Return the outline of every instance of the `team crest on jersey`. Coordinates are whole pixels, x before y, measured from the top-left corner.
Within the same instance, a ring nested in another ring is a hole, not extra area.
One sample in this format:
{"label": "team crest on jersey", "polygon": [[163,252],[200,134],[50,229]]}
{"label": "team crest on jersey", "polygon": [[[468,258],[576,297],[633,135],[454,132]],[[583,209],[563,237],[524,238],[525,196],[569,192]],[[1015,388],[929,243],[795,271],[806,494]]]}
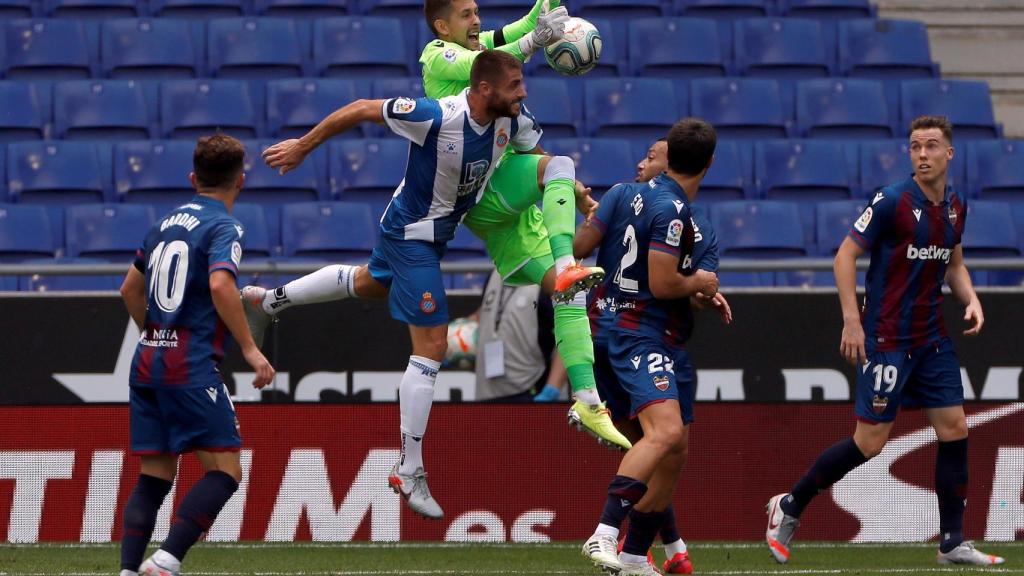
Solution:
{"label": "team crest on jersey", "polygon": [[509,141],[509,136],[502,127],[496,136],[495,141],[496,145],[501,148],[505,147]]}
{"label": "team crest on jersey", "polygon": [[859,232],[863,233],[866,229],[872,219],[873,215],[873,210],[869,205],[865,210],[859,218],[854,224],[854,228]]}
{"label": "team crest on jersey", "polygon": [[888,402],[888,398],[877,395],[873,395],[872,404],[873,411],[877,414],[882,414],[886,410]]}
{"label": "team crest on jersey", "polygon": [[433,313],[436,309],[436,303],[430,291],[424,292],[421,300],[420,307],[421,311],[427,314]]}
{"label": "team crest on jersey", "polygon": [[957,211],[951,206],[950,206],[947,213],[950,224],[955,225],[958,217]]}
{"label": "team crest on jersey", "polygon": [[664,375],[654,376],[653,381],[654,385],[658,390],[663,391],[668,390],[670,383],[670,378]]}
{"label": "team crest on jersey", "polygon": [[393,101],[392,112],[398,114],[407,114],[413,111],[416,106],[415,100],[404,98],[397,98]]}
{"label": "team crest on jersey", "polygon": [[451,63],[455,63],[457,58],[457,51],[453,48],[448,48],[443,52],[443,56],[445,60],[449,61]]}
{"label": "team crest on jersey", "polygon": [[242,258],[242,248],[239,242],[236,241],[232,243],[231,250],[231,259],[235,266],[239,266]]}
{"label": "team crest on jersey", "polygon": [[665,242],[669,245],[677,247],[680,245],[684,227],[682,221],[678,219],[675,219],[670,222]]}

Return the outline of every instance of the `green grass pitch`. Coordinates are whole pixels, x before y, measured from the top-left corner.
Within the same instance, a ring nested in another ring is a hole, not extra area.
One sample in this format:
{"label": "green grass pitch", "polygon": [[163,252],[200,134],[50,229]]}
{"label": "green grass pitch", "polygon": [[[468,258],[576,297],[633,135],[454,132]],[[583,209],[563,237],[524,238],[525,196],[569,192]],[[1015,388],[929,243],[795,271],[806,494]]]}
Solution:
{"label": "green grass pitch", "polygon": [[[580,554],[580,543],[522,544],[367,544],[255,543],[201,544],[191,551],[185,563],[186,575],[199,576],[261,575],[266,576],[303,575],[464,575],[468,576],[511,575],[564,575],[599,576],[603,573],[590,565]],[[749,542],[693,542],[689,546],[697,573],[731,575],[779,574],[809,575],[848,574],[861,576],[967,573],[1024,574],[1024,542],[1004,543],[979,543],[980,550],[1006,557],[1007,563],[994,568],[961,568],[936,565],[934,544],[888,545],[796,542],[790,564],[776,565],[763,545]],[[116,544],[21,545],[1,544],[0,549],[0,576],[117,575],[120,552]]]}

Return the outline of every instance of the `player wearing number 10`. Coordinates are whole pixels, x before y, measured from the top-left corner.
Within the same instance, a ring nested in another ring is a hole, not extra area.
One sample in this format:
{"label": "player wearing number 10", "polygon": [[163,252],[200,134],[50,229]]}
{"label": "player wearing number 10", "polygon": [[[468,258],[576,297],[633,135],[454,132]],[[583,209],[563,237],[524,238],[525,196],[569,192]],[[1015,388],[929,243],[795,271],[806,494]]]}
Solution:
{"label": "player wearing number 10", "polygon": [[[275,372],[254,342],[247,325],[235,278],[242,255],[243,228],[229,213],[243,185],[244,146],[237,140],[223,134],[199,138],[193,157],[194,171],[189,177],[198,194],[189,202],[172,210],[150,229],[120,289],[130,316],[142,331],[129,374],[131,452],[141,455],[141,473],[125,507],[121,557],[121,576],[176,576],[187,551],[212,524],[222,507],[236,490],[242,475],[238,452],[241,442],[235,411],[217,366],[224,354],[228,331],[238,341],[245,359],[257,374],[252,384],[260,389],[273,379]],[[180,453],[195,451],[206,473],[183,498],[167,539],[152,557],[142,562],[161,504],[172,486]]]}

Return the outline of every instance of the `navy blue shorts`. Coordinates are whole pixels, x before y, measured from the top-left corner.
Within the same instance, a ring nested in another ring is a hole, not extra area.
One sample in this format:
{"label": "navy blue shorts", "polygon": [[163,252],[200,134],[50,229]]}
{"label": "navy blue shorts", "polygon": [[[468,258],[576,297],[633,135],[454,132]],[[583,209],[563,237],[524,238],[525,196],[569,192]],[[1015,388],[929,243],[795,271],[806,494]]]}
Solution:
{"label": "navy blue shorts", "polygon": [[868,364],[862,367],[857,377],[855,414],[858,419],[873,423],[894,421],[901,406],[909,408],[936,408],[961,405],[965,402],[959,362],[950,339],[946,337],[935,343],[910,350],[868,353]]}
{"label": "navy blue shorts", "polygon": [[222,383],[215,386],[177,389],[130,387],[130,447],[134,454],[179,454],[195,450],[216,451],[236,451],[240,449],[241,443],[238,420],[227,387]]}
{"label": "navy blue shorts", "polygon": [[449,318],[443,279],[440,264],[446,247],[422,241],[396,240],[381,236],[369,259],[368,268],[373,278],[389,287],[389,307],[393,318],[413,326],[434,326],[448,323]]}
{"label": "navy blue shorts", "polygon": [[[648,405],[669,400],[678,400],[683,422],[688,424],[693,422],[693,403],[694,375],[693,368],[686,351],[672,348],[660,342],[638,336],[620,337],[613,335],[608,340],[607,358],[617,380],[615,384],[605,385],[607,392],[599,380],[599,391],[611,410],[613,420],[633,418]],[[597,364],[601,362],[595,348],[595,377],[598,371]]]}

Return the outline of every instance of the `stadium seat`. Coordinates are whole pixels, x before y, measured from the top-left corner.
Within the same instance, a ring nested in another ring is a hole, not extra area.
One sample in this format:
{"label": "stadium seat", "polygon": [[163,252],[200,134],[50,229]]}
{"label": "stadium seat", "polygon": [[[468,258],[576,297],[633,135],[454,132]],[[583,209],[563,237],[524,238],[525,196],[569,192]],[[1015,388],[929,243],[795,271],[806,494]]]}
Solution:
{"label": "stadium seat", "polygon": [[114,188],[119,202],[150,204],[157,206],[157,212],[162,213],[171,207],[188,201],[195,193],[189,181],[189,175],[193,167],[192,160],[195,143],[183,140],[148,140],[131,142],[118,142],[113,149]]}
{"label": "stadium seat", "polygon": [[971,139],[988,139],[1001,137],[1001,127],[996,124],[988,86],[985,81],[953,80],[908,80],[901,84],[901,123],[908,132],[911,121],[916,117],[922,115],[945,115],[954,125],[954,139],[960,140]]}
{"label": "stadium seat", "polygon": [[[587,18],[598,29],[602,40],[601,56],[593,69],[586,74],[586,78],[600,78],[615,77],[628,74],[628,62],[626,57],[627,35],[626,22],[617,22],[613,25],[612,21],[602,18]],[[538,54],[524,65],[524,72],[532,77],[542,76],[564,78],[548,64],[543,54]],[[529,91],[529,79],[526,87]]]}
{"label": "stadium seat", "polygon": [[400,21],[392,18],[372,17],[338,17],[318,19],[313,23],[313,61],[318,75],[350,78],[373,78],[412,75],[409,65],[409,58]]}
{"label": "stadium seat", "polygon": [[134,0],[43,0],[43,14],[49,18],[106,19],[117,18],[133,18],[139,16],[142,5]]}
{"label": "stadium seat", "polygon": [[[30,18],[37,15],[36,8],[38,3],[31,0],[0,0],[0,20],[5,20],[25,18]],[[0,276],[0,280],[6,277]]]}
{"label": "stadium seat", "polygon": [[686,78],[728,75],[727,58],[723,53],[717,25],[714,20],[695,18],[647,18],[634,20],[629,23],[629,57],[631,74],[639,76]]}
{"label": "stadium seat", "polygon": [[0,204],[0,262],[12,263],[34,258],[52,257],[56,255],[55,237],[47,209],[41,206],[5,204]]}
{"label": "stadium seat", "polygon": [[150,13],[154,16],[204,20],[212,18],[235,17],[244,15],[243,1],[239,0],[150,0]]}
{"label": "stadium seat", "polygon": [[513,22],[521,18],[531,11],[535,3],[531,0],[477,0],[480,12],[486,19],[504,23],[505,24]]}
{"label": "stadium seat", "polygon": [[[18,277],[20,291],[41,292],[80,291],[111,291],[118,290],[124,280],[124,274],[120,273],[113,275],[88,275],[56,274],[52,275],[35,273]],[[28,260],[22,263],[27,264],[47,265],[62,264],[107,264],[105,260],[97,258],[58,258],[54,259],[38,259]]]}
{"label": "stadium seat", "polygon": [[305,52],[300,43],[295,23],[292,19],[271,17],[245,17],[241,18],[227,18],[210,20],[207,25],[207,46],[210,74],[214,77],[267,80],[277,78],[303,77]]}
{"label": "stadium seat", "polygon": [[710,18],[721,21],[728,21],[745,18],[754,18],[767,16],[769,12],[768,7],[769,3],[764,0],[673,0],[674,13],[681,16]]}
{"label": "stadium seat", "polygon": [[423,2],[420,0],[350,0],[350,2],[358,2],[361,6],[359,13],[369,15],[376,17],[384,17],[400,19],[408,23],[414,20],[421,20],[424,18],[423,13]]}
{"label": "stadium seat", "polygon": [[[1024,201],[1024,142],[1011,140],[1003,141],[982,141],[970,142],[967,146],[967,175],[968,189],[971,195],[980,196],[985,199],[1000,199]],[[963,153],[961,148],[957,153]]]}
{"label": "stadium seat", "polygon": [[778,0],[777,8],[780,15],[787,17],[811,18],[822,20],[845,20],[861,18],[874,18],[876,13],[874,6],[867,0]]}
{"label": "stadium seat", "polygon": [[338,200],[362,202],[368,205],[374,218],[379,219],[404,176],[409,146],[408,141],[395,139],[334,141],[329,144],[328,175],[331,197]]}
{"label": "stadium seat", "polygon": [[805,201],[840,200],[852,198],[852,184],[855,180],[848,172],[845,150],[840,142],[814,140],[794,141],[768,141],[756,143],[754,147],[754,167],[757,186],[766,199]]}
{"label": "stadium seat", "polygon": [[690,101],[692,115],[707,120],[715,126],[719,138],[784,138],[788,136],[790,117],[784,106],[779,84],[773,80],[758,78],[708,78],[692,80],[691,85]]}
{"label": "stadium seat", "polygon": [[528,94],[527,103],[529,111],[533,114],[541,127],[546,138],[569,138],[581,136],[580,128],[582,103],[572,98],[568,82],[561,78],[531,78],[527,83]]}
{"label": "stadium seat", "polygon": [[838,60],[840,72],[846,76],[888,79],[926,78],[939,77],[939,66],[932,61],[926,27],[922,21],[857,19],[838,22]]}
{"label": "stadium seat", "polygon": [[967,221],[962,239],[964,254],[970,257],[1015,257],[1021,254],[1020,240],[1010,204],[1004,202],[975,200],[968,203]]}
{"label": "stadium seat", "polygon": [[89,142],[59,141],[28,141],[11,143],[7,147],[7,174],[8,186],[12,199],[20,203],[65,204],[89,202],[101,202],[106,199],[103,170],[97,147]]}
{"label": "stadium seat", "polygon": [[573,159],[576,167],[576,177],[587,186],[592,188],[594,196],[598,198],[608,189],[621,182],[632,182],[635,175],[635,161],[629,161],[634,155],[629,141],[615,138],[594,138],[592,139],[553,139],[542,142],[546,151],[554,155],[564,155]]}
{"label": "stadium seat", "polygon": [[288,204],[282,207],[282,239],[284,254],[291,257],[314,257],[337,262],[349,262],[366,263],[373,248],[378,233],[368,205],[356,202],[312,202]]}
{"label": "stadium seat", "polygon": [[713,162],[711,167],[700,184],[699,199],[700,203],[733,200],[738,200],[752,196],[752,185],[751,166],[749,146],[744,142],[718,140]]}
{"label": "stadium seat", "polygon": [[5,79],[30,80],[59,80],[89,78],[92,74],[91,58],[95,53],[91,46],[82,23],[76,20],[40,19],[16,19],[5,22],[6,44],[6,58],[3,64]]}
{"label": "stadium seat", "polygon": [[671,80],[660,78],[598,78],[586,80],[584,84],[586,125],[591,136],[632,138],[652,140],[665,136],[672,125],[678,118],[678,111],[686,107],[679,103],[677,91]]}
{"label": "stadium seat", "polygon": [[637,18],[658,17],[665,15],[661,0],[579,0],[573,4],[573,14],[587,19],[596,18],[602,18],[614,21],[626,21]]}
{"label": "stadium seat", "polygon": [[192,139],[216,131],[220,131],[239,138],[255,138],[257,134],[257,118],[247,83],[235,80],[176,80],[162,83],[160,87],[160,101],[163,137]]}
{"label": "stadium seat", "polygon": [[810,138],[876,139],[894,137],[892,125],[894,115],[890,114],[882,83],[874,80],[829,78],[805,80],[796,84],[796,125],[800,135]]}
{"label": "stadium seat", "polygon": [[[339,79],[285,79],[268,81],[267,86],[267,117],[269,134],[274,137],[287,138],[298,137],[304,134],[337,108],[359,99],[356,85],[352,81]],[[355,138],[368,136],[367,125],[361,124],[335,138]]]}
{"label": "stadium seat", "polygon": [[296,18],[321,18],[347,15],[353,13],[356,0],[254,0],[254,9],[257,15],[268,16]]}
{"label": "stadium seat", "polygon": [[734,45],[736,68],[745,76],[798,79],[830,76],[832,68],[820,24],[816,21],[796,18],[754,18],[738,20],[734,23]]}
{"label": "stadium seat", "polygon": [[54,130],[56,137],[64,139],[91,139],[114,140],[151,138],[151,122],[142,86],[138,82],[130,80],[75,80],[55,83],[53,90]]}
{"label": "stadium seat", "polygon": [[[261,205],[247,202],[239,202],[232,207],[231,215],[242,224],[244,231],[243,241],[244,249],[244,261],[251,261],[251,258],[269,258],[276,255],[277,241],[271,239],[264,209]],[[243,193],[242,200],[247,200]]]}
{"label": "stadium seat", "polygon": [[43,139],[46,135],[47,113],[35,83],[16,81],[0,81],[0,108],[3,112],[0,116],[0,142]]}
{"label": "stadium seat", "polygon": [[711,220],[719,240],[720,255],[725,257],[769,258],[796,257],[807,255],[800,212],[796,203],[773,201],[738,201],[716,203],[711,206]]}
{"label": "stadium seat", "polygon": [[851,229],[853,224],[857,220],[868,204],[867,199],[838,201],[820,202],[816,205],[817,216],[816,221],[816,243],[820,256],[827,257],[833,257]]}
{"label": "stadium seat", "polygon": [[278,170],[267,165],[262,158],[262,152],[275,142],[269,141],[245,141],[246,155],[244,167],[246,175],[244,198],[244,202],[255,202],[265,205],[277,205],[293,202],[307,202],[321,200],[314,164],[315,159],[311,158],[281,176]]}
{"label": "stadium seat", "polygon": [[[379,99],[385,99],[403,96],[413,98],[425,97],[425,94],[421,77],[396,77],[392,78],[378,78],[372,80],[371,89],[372,98]],[[532,81],[528,84],[528,88],[532,89]]]}
{"label": "stadium seat", "polygon": [[67,248],[67,254],[72,257],[91,257],[116,262],[131,262],[155,219],[156,215],[152,207],[144,205],[112,204],[92,204],[66,207],[65,231]]}
{"label": "stadium seat", "polygon": [[101,28],[100,59],[104,76],[112,78],[123,78],[161,80],[193,78],[198,76],[198,61],[189,22],[167,18],[144,19],[116,19],[103,22]]}

